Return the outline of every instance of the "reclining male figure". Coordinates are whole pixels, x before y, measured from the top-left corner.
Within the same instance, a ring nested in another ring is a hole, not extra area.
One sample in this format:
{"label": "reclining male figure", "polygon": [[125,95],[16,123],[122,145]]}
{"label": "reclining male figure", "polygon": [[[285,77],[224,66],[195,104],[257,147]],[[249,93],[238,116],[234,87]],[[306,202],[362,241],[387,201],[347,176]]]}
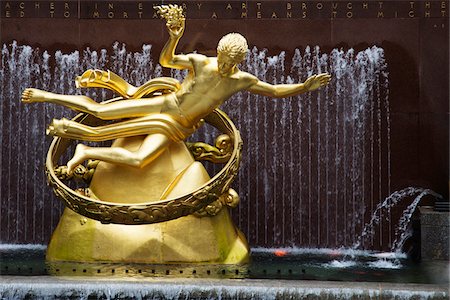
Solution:
{"label": "reclining male figure", "polygon": [[[327,84],[331,77],[327,73],[311,76],[304,83],[272,85],[261,81],[253,75],[239,70],[237,65],[244,60],[248,50],[247,42],[241,34],[233,33],[224,36],[219,42],[217,49],[217,57],[209,57],[199,54],[175,55],[175,49],[184,31],[185,23],[183,18],[179,26],[167,25],[170,37],[160,55],[160,64],[165,67],[189,70],[188,74],[177,91],[151,98],[129,99],[103,104],[98,103],[86,96],[72,95],[61,95],[30,88],[23,92],[22,101],[26,103],[39,102],[47,102],[62,105],[77,111],[81,111],[105,120],[129,119],[102,126],[92,127],[67,120],[54,120],[48,129],[52,135],[90,141],[107,140],[138,135],[147,135],[139,149],[133,152],[120,147],[89,147],[79,143],[72,159],[67,164],[69,174],[86,159],[99,160],[116,164],[140,167],[148,165],[164,151],[171,142],[185,139],[196,130],[200,121],[235,93],[245,90],[262,95],[279,98],[292,96],[317,89]],[[86,76],[95,76],[97,71],[89,70]],[[165,129],[160,131],[161,123]],[[95,77],[93,82],[101,80]],[[100,71],[99,75],[108,73]]]}

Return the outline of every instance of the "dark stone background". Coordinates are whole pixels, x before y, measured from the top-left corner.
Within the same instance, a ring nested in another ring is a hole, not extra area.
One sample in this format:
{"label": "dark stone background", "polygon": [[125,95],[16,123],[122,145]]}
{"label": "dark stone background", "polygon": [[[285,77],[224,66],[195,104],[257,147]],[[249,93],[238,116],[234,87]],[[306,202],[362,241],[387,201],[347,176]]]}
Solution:
{"label": "dark stone background", "polygon": [[[429,18],[424,17],[424,1],[416,1],[415,17],[408,17],[408,10],[403,11],[395,19],[393,9],[386,5],[384,18],[376,18],[376,12],[366,17],[347,18],[343,17],[332,19],[325,13],[312,12],[310,19],[272,19],[266,14],[263,19],[251,18],[247,19],[231,18],[218,13],[219,19],[188,17],[186,30],[177,50],[186,53],[195,50],[205,54],[213,55],[219,38],[229,32],[240,32],[248,39],[250,46],[269,49],[269,54],[277,54],[282,50],[303,48],[308,45],[319,45],[325,53],[336,47],[351,48],[362,50],[375,44],[384,49],[389,71],[389,92],[391,120],[391,148],[392,192],[413,185],[432,189],[448,199],[449,173],[449,39],[448,1],[446,2],[447,12],[445,17],[439,16],[440,1],[431,1],[434,14]],[[125,42],[128,50],[139,50],[143,43],[153,45],[152,53],[158,53],[167,39],[164,21],[149,19],[80,19],[73,17],[66,19],[61,17],[50,19],[44,15],[39,18],[5,18],[3,10],[1,22],[1,44],[15,42],[41,48],[53,53],[57,50],[68,52],[87,47],[93,49],[110,48],[115,41]],[[35,241],[26,236],[6,234],[17,229],[18,224],[7,224],[4,211],[6,199],[2,197],[1,243],[46,243],[58,217],[49,218],[42,215],[44,219],[42,226],[46,232]],[[277,1],[262,1],[262,12],[281,10]],[[205,5],[211,5],[211,10],[223,11],[224,2],[214,1],[204,1]],[[257,243],[250,239],[251,245],[266,246],[281,246],[276,243]],[[388,243],[382,240],[373,247],[386,249]],[[320,246],[302,242],[297,246]],[[255,5],[248,13],[255,15]],[[431,204],[433,199],[426,199],[425,204]],[[392,213],[397,216],[402,209]],[[287,52],[287,58],[294,53]],[[375,6],[377,1],[368,3]],[[250,7],[254,2],[246,2]],[[395,1],[384,1],[389,4]],[[56,214],[61,213],[58,207]],[[28,226],[36,226],[31,222]]]}

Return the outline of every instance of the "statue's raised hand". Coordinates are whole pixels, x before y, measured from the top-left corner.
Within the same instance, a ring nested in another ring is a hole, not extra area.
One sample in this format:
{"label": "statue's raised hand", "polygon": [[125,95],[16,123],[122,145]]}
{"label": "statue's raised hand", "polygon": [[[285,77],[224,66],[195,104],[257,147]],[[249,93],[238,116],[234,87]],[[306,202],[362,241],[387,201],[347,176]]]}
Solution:
{"label": "statue's raised hand", "polygon": [[166,25],[168,29],[170,36],[178,38],[183,34],[185,26],[185,19],[184,15],[183,8],[177,5],[168,4],[170,5],[163,5],[154,7],[157,12],[160,16],[166,20]]}
{"label": "statue's raised hand", "polygon": [[169,22],[166,23],[166,27],[168,28],[169,35],[172,37],[176,38],[180,38],[182,35],[184,31],[185,27],[185,19],[183,18],[176,24],[172,24]]}
{"label": "statue's raised hand", "polygon": [[321,74],[310,76],[304,83],[304,87],[305,87],[307,91],[313,91],[319,88],[328,84],[331,79],[331,75],[330,75],[327,73],[321,73]]}

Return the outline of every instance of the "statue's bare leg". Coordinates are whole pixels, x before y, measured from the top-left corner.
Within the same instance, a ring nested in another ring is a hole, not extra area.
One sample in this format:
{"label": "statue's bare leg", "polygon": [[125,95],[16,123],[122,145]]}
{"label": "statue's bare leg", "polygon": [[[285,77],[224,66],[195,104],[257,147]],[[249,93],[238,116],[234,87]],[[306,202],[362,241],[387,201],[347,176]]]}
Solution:
{"label": "statue's bare leg", "polygon": [[148,127],[146,132],[142,130],[143,128],[139,126],[139,122],[134,122],[136,120],[124,121],[102,126],[95,126],[95,127],[82,124],[64,118],[60,120],[54,119],[47,129],[47,134],[60,137],[74,139],[89,141],[102,141],[125,137],[148,134]]}
{"label": "statue's bare leg", "polygon": [[72,173],[75,168],[84,161],[89,159],[105,161],[106,162],[135,167],[144,167],[150,163],[162,153],[168,146],[172,142],[169,138],[162,134],[151,134],[146,137],[140,147],[137,151],[130,151],[121,147],[91,147],[81,144],[77,145],[74,156],[67,164],[69,174]]}
{"label": "statue's bare leg", "polygon": [[22,102],[26,103],[43,102],[62,105],[77,111],[81,111],[95,116],[101,119],[108,120],[123,118],[139,117],[155,113],[159,113],[164,105],[166,97],[172,97],[167,95],[145,99],[131,99],[102,104],[98,103],[87,96],[77,95],[62,95],[31,88],[27,88],[22,95]]}
{"label": "statue's bare leg", "polygon": [[[164,123],[165,119],[157,120],[150,120],[144,117],[142,117],[100,126],[90,126],[66,119],[54,119],[47,129],[47,134],[64,138],[98,142],[99,141],[103,141],[126,137],[151,134],[163,131],[172,139],[176,140],[180,138],[175,132],[172,137],[170,135],[172,131],[167,124],[168,122]],[[180,130],[189,130],[177,124],[177,122],[167,116],[162,116],[171,121],[172,126],[180,128]],[[164,128],[168,128],[165,131]]]}

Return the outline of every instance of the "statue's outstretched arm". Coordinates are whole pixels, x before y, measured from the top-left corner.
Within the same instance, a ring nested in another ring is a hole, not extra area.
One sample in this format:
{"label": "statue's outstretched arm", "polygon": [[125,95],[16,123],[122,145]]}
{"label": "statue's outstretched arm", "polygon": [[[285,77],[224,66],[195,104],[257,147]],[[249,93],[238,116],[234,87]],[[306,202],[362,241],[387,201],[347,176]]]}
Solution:
{"label": "statue's outstretched arm", "polygon": [[254,84],[250,86],[247,90],[253,93],[273,97],[280,98],[293,96],[317,89],[328,84],[331,78],[331,76],[327,73],[321,73],[323,74],[314,75],[308,78],[304,83],[294,84],[282,84],[274,85],[258,80]]}
{"label": "statue's outstretched arm", "polygon": [[155,7],[155,8],[162,18],[166,19],[166,26],[168,30],[169,34],[169,39],[161,52],[159,61],[162,66],[170,68],[179,69],[183,69],[192,68],[192,65],[187,55],[175,54],[176,47],[184,32],[185,26],[185,18],[183,14],[182,8],[176,5],[163,5]]}

